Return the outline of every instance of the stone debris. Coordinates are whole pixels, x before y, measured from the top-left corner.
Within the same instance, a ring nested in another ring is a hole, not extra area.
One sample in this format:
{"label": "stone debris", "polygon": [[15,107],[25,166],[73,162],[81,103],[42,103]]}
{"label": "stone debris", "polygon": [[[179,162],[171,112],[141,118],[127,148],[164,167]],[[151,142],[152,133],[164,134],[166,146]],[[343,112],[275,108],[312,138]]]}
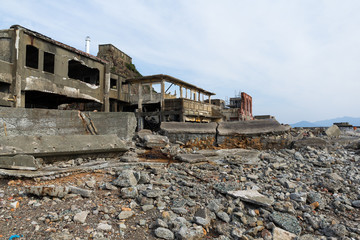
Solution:
{"label": "stone debris", "polygon": [[65,186],[46,185],[42,185],[44,186],[32,186],[26,187],[26,189],[27,193],[32,194],[39,196],[48,196],[62,198],[69,192],[69,188]]}
{"label": "stone debris", "polygon": [[336,125],[332,125],[332,126],[328,128],[325,132],[327,136],[332,137],[339,137],[341,134],[341,132],[338,126]]}
{"label": "stone debris", "polygon": [[80,212],[76,214],[75,214],[74,218],[74,222],[85,223],[87,217],[89,213],[89,211],[82,211]]}
{"label": "stone debris", "polygon": [[254,190],[246,190],[242,191],[229,191],[226,193],[233,197],[239,197],[242,201],[251,203],[262,206],[266,207],[270,207],[274,202],[274,200],[267,197],[259,193],[258,191]]}
{"label": "stone debris", "polygon": [[[271,240],[360,239],[360,168],[359,143],[343,144],[342,134],[337,138],[330,138],[324,132],[311,134],[305,131],[292,133],[296,138],[289,147],[281,149],[256,150],[252,149],[214,149],[200,150],[195,147],[189,148],[174,143],[159,149],[168,155],[188,160],[179,162],[159,162],[148,160],[141,162],[123,162],[122,158],[101,159],[79,158],[70,160],[44,164],[47,169],[62,169],[67,171],[51,175],[39,176],[35,178],[0,178],[0,234],[6,239],[10,238],[14,233],[21,234],[27,239],[200,239],[226,239]],[[135,147],[135,143],[128,143],[135,148],[124,155],[141,159],[138,155],[150,150]],[[101,168],[84,168],[80,171],[72,172],[68,169],[78,169],[84,166],[93,166],[99,164],[109,163]]]}

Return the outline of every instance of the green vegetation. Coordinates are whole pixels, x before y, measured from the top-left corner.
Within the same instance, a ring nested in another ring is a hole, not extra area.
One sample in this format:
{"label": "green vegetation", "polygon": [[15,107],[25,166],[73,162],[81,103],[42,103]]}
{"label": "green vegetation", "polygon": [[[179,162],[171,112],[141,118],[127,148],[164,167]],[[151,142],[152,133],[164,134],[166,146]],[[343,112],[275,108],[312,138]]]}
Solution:
{"label": "green vegetation", "polygon": [[140,77],[142,76],[138,71],[135,66],[134,64],[130,63],[126,63],[126,67],[131,71],[135,73]]}

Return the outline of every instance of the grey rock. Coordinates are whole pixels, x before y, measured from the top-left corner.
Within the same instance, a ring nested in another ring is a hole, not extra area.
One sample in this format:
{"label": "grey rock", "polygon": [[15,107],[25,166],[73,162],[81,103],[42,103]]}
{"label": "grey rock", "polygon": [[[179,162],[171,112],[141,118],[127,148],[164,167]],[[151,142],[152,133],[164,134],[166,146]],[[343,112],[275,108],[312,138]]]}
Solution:
{"label": "grey rock", "polygon": [[163,195],[163,192],[161,190],[157,189],[152,189],[154,190],[147,190],[142,192],[142,193],[145,197],[152,198],[156,198]]}
{"label": "grey rock", "polygon": [[136,198],[138,196],[138,192],[136,187],[125,187],[121,189],[121,194],[122,198]]}
{"label": "grey rock", "polygon": [[338,126],[336,125],[332,125],[332,126],[328,128],[325,132],[327,136],[332,137],[339,137],[341,133],[341,132]]}
{"label": "grey rock", "polygon": [[295,217],[291,215],[284,213],[276,212],[275,210],[270,216],[270,217],[275,224],[279,226],[285,230],[295,234],[298,235],[301,233],[301,227],[299,224],[299,223]]}
{"label": "grey rock", "polygon": [[209,225],[210,223],[211,222],[207,219],[200,217],[194,216],[194,222],[197,224],[205,227]]}
{"label": "grey rock", "polygon": [[76,187],[72,186],[70,186],[68,187],[70,192],[72,193],[81,195],[82,197],[86,197],[88,198],[92,196],[93,195],[93,191],[89,190]]}
{"label": "grey rock", "polygon": [[276,227],[274,227],[272,233],[273,231],[273,240],[294,240],[296,237],[297,236],[293,233],[286,231],[283,229]]}
{"label": "grey rock", "polygon": [[171,208],[172,211],[178,214],[184,214],[189,213],[187,212],[189,211],[184,208]]}
{"label": "grey rock", "polygon": [[137,185],[137,181],[134,175],[134,171],[130,170],[123,170],[120,174],[117,179],[113,181],[113,185],[121,187],[128,187],[135,186]]}
{"label": "grey rock", "polygon": [[216,183],[213,187],[214,189],[220,193],[225,194],[232,191],[233,192],[242,188],[242,186],[237,182],[222,182],[220,183]]}
{"label": "grey rock", "polygon": [[73,220],[75,221],[73,222],[85,223],[87,217],[89,213],[89,211],[82,211],[76,214],[75,215]]}
{"label": "grey rock", "polygon": [[158,218],[155,223],[155,227],[159,227],[168,228],[168,224],[164,221],[162,219]]}
{"label": "grey rock", "polygon": [[216,213],[217,217],[223,221],[227,223],[230,222],[230,218],[228,214],[222,211],[220,211]]}
{"label": "grey rock", "polygon": [[303,161],[304,159],[301,153],[299,152],[295,152],[294,157],[295,159],[299,161]]}
{"label": "grey rock", "polygon": [[184,240],[193,240],[202,239],[204,236],[204,231],[202,227],[201,226],[189,227],[184,226],[180,228],[180,229],[176,234],[177,239]]}
{"label": "grey rock", "polygon": [[353,202],[351,203],[353,207],[360,208],[360,200],[353,200],[355,201],[351,201]]}
{"label": "grey rock", "polygon": [[341,224],[334,224],[336,225],[331,225],[328,227],[324,229],[324,234],[329,237],[335,237],[342,238],[349,234],[345,226]]}
{"label": "grey rock", "polygon": [[98,230],[105,231],[110,231],[112,230],[112,226],[108,224],[104,223],[99,223],[96,229]]}
{"label": "grey rock", "polygon": [[120,220],[129,218],[133,216],[134,214],[134,212],[132,211],[123,211],[118,215],[118,219]]}
{"label": "grey rock", "polygon": [[298,202],[302,202],[305,203],[307,198],[307,194],[305,193],[291,193],[290,196],[291,199]]}
{"label": "grey rock", "polygon": [[259,193],[258,191],[254,190],[241,190],[239,191],[231,191],[227,192],[227,194],[233,197],[237,197],[241,199],[243,201],[266,207],[267,207],[271,206],[274,202],[274,200],[267,197]]}
{"label": "grey rock", "polygon": [[153,135],[147,134],[149,135],[145,135],[143,138],[144,143],[147,148],[162,148],[169,144],[169,140],[166,136],[158,135]]}
{"label": "grey rock", "polygon": [[160,227],[158,228],[156,228],[154,234],[155,232],[156,237],[163,239],[170,240],[174,239],[174,235],[173,232],[166,228]]}
{"label": "grey rock", "polygon": [[220,208],[219,204],[217,204],[217,202],[213,200],[207,205],[209,206],[207,206],[210,211],[217,212],[221,209]]}
{"label": "grey rock", "polygon": [[143,211],[148,211],[152,209],[154,209],[155,206],[153,205],[143,205],[142,208]]}

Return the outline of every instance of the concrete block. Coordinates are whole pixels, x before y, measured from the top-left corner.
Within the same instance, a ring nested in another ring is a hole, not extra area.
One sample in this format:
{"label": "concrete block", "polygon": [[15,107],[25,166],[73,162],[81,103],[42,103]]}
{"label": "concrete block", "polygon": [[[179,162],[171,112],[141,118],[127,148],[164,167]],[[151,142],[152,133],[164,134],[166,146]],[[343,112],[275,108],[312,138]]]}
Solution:
{"label": "concrete block", "polygon": [[0,156],[13,156],[19,154],[32,155],[36,157],[59,156],[65,156],[100,153],[122,153],[127,151],[128,149],[124,142],[115,135],[66,135],[64,136],[26,136],[4,137],[0,137]]}
{"label": "concrete block", "polygon": [[341,131],[337,125],[332,125],[332,126],[328,128],[325,132],[327,136],[332,137],[339,137],[341,133]]}
{"label": "concrete block", "polygon": [[247,135],[258,135],[270,133],[282,133],[288,131],[291,127],[288,125],[281,125],[277,120],[273,119],[267,119],[263,120],[240,121],[232,122],[223,122],[219,123],[218,130],[219,136],[226,136]]}
{"label": "concrete block", "polygon": [[[59,135],[84,135],[89,134],[83,121],[79,115],[79,111],[69,110],[32,109],[24,108],[12,108],[0,107],[0,136],[17,136],[21,135],[34,136]],[[120,138],[129,140],[135,135],[136,121],[135,114],[126,112],[112,112],[108,113],[102,112],[83,112],[81,113],[89,118],[85,119],[92,122],[96,128],[98,135],[104,135],[115,134]]]}
{"label": "concrete block", "polygon": [[16,155],[14,156],[6,156],[0,157],[0,168],[8,169],[25,170],[37,170],[40,166],[41,165],[38,160],[35,159],[34,156],[28,155]]}
{"label": "concrete block", "polygon": [[161,133],[169,138],[170,142],[174,142],[178,141],[186,143],[190,140],[198,138],[199,139],[204,139],[210,137],[214,139],[216,135],[217,123],[211,122],[213,123],[198,123],[178,122],[161,122]]}

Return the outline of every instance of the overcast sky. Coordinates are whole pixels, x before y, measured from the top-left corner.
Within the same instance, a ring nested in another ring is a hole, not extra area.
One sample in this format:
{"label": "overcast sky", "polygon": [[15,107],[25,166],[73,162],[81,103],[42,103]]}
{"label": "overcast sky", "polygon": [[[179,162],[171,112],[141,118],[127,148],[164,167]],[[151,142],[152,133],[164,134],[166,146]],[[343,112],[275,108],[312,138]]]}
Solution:
{"label": "overcast sky", "polygon": [[282,123],[293,123],[303,120],[314,121],[345,116],[359,117],[360,89],[360,0],[291,0],[221,0],[107,0],[77,1],[73,0],[57,1],[40,0],[34,1],[0,0],[0,29],[8,29],[11,25],[18,24],[84,51],[86,35],[91,37],[91,53],[96,56],[99,44],[111,43],[132,57],[134,63],[142,75],[167,74],[191,83],[216,94],[215,98],[225,99],[233,96],[241,90],[253,96],[253,115],[272,114]]}

